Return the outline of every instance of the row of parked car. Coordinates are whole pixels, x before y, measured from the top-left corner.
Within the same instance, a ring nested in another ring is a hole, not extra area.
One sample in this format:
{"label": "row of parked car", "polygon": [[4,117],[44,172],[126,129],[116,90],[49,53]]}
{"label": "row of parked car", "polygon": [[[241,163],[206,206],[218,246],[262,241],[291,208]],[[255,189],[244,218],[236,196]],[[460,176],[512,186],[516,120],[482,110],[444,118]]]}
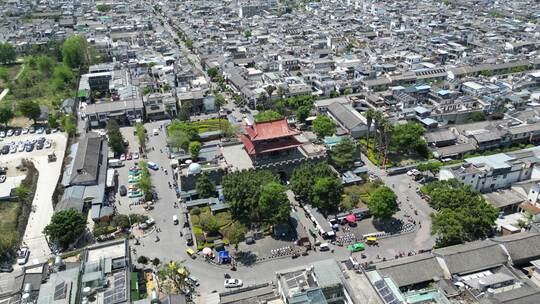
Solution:
{"label": "row of parked car", "polygon": [[57,128],[50,129],[50,128],[39,127],[37,128],[31,127],[29,128],[21,128],[9,129],[5,131],[0,131],[0,138],[4,138],[9,137],[22,135],[27,134],[41,134],[45,133],[47,134],[59,132]]}
{"label": "row of parked car", "polygon": [[34,148],[38,150],[51,148],[52,144],[51,141],[46,140],[43,136],[42,138],[32,140],[20,141],[17,142],[13,141],[6,144],[0,150],[1,154],[7,154],[21,152],[30,152],[34,150]]}

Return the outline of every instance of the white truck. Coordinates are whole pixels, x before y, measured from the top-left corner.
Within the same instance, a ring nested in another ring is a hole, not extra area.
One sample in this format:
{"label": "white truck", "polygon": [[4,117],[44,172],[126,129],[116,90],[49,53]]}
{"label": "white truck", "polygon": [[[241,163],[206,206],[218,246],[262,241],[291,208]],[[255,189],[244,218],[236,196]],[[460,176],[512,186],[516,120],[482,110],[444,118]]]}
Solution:
{"label": "white truck", "polygon": [[112,168],[121,167],[123,166],[123,161],[119,159],[109,159],[108,164],[108,166]]}

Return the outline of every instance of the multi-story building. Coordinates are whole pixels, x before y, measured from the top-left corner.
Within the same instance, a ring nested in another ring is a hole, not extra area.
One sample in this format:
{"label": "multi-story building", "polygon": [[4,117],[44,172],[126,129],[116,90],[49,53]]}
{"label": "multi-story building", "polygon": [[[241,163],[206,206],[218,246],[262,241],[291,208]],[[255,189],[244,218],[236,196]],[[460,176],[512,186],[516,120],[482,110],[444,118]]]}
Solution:
{"label": "multi-story building", "polygon": [[448,166],[441,168],[439,175],[440,180],[446,180],[454,178],[463,184],[471,186],[472,188],[482,192],[489,192],[498,189],[507,188],[518,182],[531,179],[540,176],[540,171],[536,166],[540,161],[540,148],[536,147],[509,153],[503,153],[487,156],[482,156],[465,159],[465,163],[461,164]]}

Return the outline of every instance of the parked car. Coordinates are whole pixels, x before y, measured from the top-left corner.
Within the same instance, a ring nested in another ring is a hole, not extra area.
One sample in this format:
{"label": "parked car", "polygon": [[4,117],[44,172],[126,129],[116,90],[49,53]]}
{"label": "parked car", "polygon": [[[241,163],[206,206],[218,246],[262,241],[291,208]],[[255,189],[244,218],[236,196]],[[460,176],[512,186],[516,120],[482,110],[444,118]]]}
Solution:
{"label": "parked car", "polygon": [[121,161],[125,161],[126,159],[126,155],[125,154],[121,154],[120,159]]}
{"label": "parked car", "polygon": [[13,270],[13,266],[9,264],[3,264],[1,265],[0,266],[0,272],[12,272]]}
{"label": "parked car", "polygon": [[6,134],[6,135],[10,137],[14,135],[14,130],[13,129],[9,129]]}
{"label": "parked car", "polygon": [[27,263],[30,253],[28,247],[22,247],[19,252],[18,256],[17,257],[17,264],[19,265],[23,265]]}
{"label": "parked car", "polygon": [[148,168],[149,168],[156,171],[159,170],[159,165],[153,162],[150,162],[150,160],[147,164]]}
{"label": "parked car", "polygon": [[189,276],[185,279],[186,283],[196,286],[199,286],[200,284],[198,278],[195,277],[190,275],[191,276]]}
{"label": "parked car", "polygon": [[23,128],[21,132],[23,134],[28,134],[29,133],[29,129],[27,128]]}
{"label": "parked car", "polygon": [[25,149],[25,145],[22,143],[18,145],[18,152],[23,152]]}
{"label": "parked car", "polygon": [[44,146],[44,148],[49,149],[47,148],[51,148],[51,143],[49,141],[45,141]]}
{"label": "parked car", "polygon": [[34,145],[32,144],[27,144],[25,147],[26,152],[32,152],[34,147]]}
{"label": "parked car", "polygon": [[10,146],[8,145],[6,145],[2,147],[1,153],[4,154],[8,154],[10,149]]}
{"label": "parked car", "polygon": [[30,134],[34,134],[35,132],[35,128],[34,127],[30,127],[28,131]]}
{"label": "parked car", "polygon": [[135,160],[139,159],[139,153],[135,152],[134,154],[133,152],[133,159]]}
{"label": "parked car", "polygon": [[5,182],[6,178],[6,175],[0,175],[0,183],[1,183]]}
{"label": "parked car", "polygon": [[21,134],[22,130],[20,129],[15,129],[14,134],[16,136],[22,135]]}
{"label": "parked car", "polygon": [[242,280],[238,279],[226,279],[224,283],[224,287],[227,288],[232,288],[239,287],[243,286],[243,284]]}
{"label": "parked car", "polygon": [[119,192],[120,196],[123,196],[127,195],[127,190],[125,186],[123,185],[122,184],[119,188]]}
{"label": "parked car", "polygon": [[126,159],[128,160],[132,160],[133,156],[131,152],[127,154]]}
{"label": "parked car", "polygon": [[43,129],[45,128],[41,127],[37,129],[36,132],[38,134],[43,134],[45,130]]}
{"label": "parked car", "polygon": [[17,151],[17,145],[13,144],[14,145],[10,145],[10,153],[16,153]]}
{"label": "parked car", "polygon": [[36,149],[38,150],[42,150],[44,148],[44,144],[40,142],[39,141],[36,145]]}
{"label": "parked car", "polygon": [[4,131],[0,131],[0,138],[5,138],[6,137],[6,133]]}

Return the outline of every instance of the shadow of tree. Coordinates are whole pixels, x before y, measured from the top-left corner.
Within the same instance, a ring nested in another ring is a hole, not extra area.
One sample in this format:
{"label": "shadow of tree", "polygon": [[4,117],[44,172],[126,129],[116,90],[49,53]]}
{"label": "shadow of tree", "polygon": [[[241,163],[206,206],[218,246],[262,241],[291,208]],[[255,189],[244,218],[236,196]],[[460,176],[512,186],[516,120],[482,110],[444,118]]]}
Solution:
{"label": "shadow of tree", "polygon": [[390,234],[394,234],[399,232],[402,230],[403,226],[403,221],[392,217],[392,218],[382,221],[378,219],[373,219],[373,224],[374,228],[378,231],[385,232]]}
{"label": "shadow of tree", "polygon": [[240,263],[245,266],[250,266],[256,263],[257,259],[257,255],[250,251],[238,251],[236,254],[236,261]]}

